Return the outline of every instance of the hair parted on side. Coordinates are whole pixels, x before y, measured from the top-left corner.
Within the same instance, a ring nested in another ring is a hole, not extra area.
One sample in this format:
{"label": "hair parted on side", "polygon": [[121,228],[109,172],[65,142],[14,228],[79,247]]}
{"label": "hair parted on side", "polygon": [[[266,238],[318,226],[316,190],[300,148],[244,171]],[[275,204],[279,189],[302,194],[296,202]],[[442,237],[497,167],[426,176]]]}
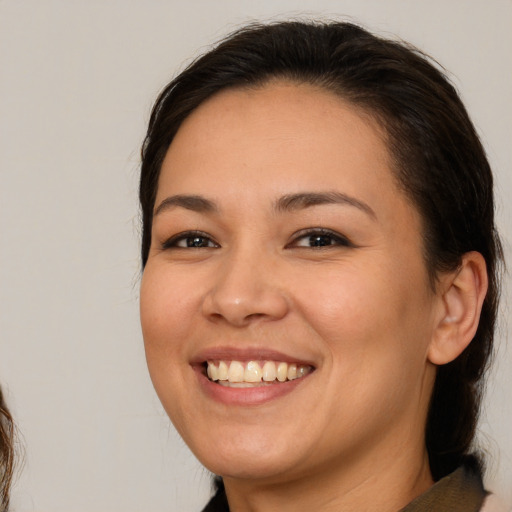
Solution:
{"label": "hair parted on side", "polygon": [[435,481],[446,475],[465,461],[481,464],[471,452],[481,400],[483,375],[491,355],[499,294],[499,275],[502,250],[494,222],[493,177],[484,150],[470,118],[455,89],[441,70],[425,55],[405,43],[379,37],[354,24],[342,22],[291,21],[247,26],[236,32],[198,59],[167,85],[158,98],[152,112],[142,150],[141,178],[139,191],[142,215],[142,264],[146,263],[150,247],[153,212],[160,170],[165,155],[182,122],[202,103],[216,93],[226,88],[257,87],[276,79],[315,85],[330,91],[371,115],[383,128],[398,182],[422,216],[425,261],[434,287],[439,272],[457,269],[465,252],[478,251],[485,257],[489,278],[489,286],[476,335],[464,353],[453,362],[438,368],[425,434],[431,469]]}

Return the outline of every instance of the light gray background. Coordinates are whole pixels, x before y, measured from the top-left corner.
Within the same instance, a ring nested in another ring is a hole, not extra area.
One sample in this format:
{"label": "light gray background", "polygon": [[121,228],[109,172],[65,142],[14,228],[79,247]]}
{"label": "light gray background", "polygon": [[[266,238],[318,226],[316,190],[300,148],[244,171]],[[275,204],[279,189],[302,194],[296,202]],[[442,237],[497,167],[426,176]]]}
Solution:
{"label": "light gray background", "polygon": [[[151,0],[0,0],[0,227],[1,231],[0,268],[0,377],[22,434],[26,452],[25,465],[13,493],[14,512],[198,511],[209,493],[209,478],[177,436],[158,403],[147,374],[138,319],[138,214],[136,197],[139,149],[153,99],[168,79],[208,45],[248,20],[316,13],[326,17],[347,16],[381,33],[398,35],[435,56],[451,73],[481,134],[497,176],[498,218],[509,256],[512,231],[512,0],[336,0],[219,0],[215,1]],[[506,502],[512,504],[512,351],[507,346],[510,329],[503,321],[495,376],[490,382],[479,443],[490,452],[488,486],[499,491]],[[511,284],[507,278],[504,295],[510,296]]]}

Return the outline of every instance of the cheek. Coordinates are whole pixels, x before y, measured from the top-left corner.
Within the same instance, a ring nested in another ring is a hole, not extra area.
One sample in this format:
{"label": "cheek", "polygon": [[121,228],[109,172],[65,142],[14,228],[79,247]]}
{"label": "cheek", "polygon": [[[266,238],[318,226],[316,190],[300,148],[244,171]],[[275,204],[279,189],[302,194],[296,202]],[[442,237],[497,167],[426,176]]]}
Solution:
{"label": "cheek", "polygon": [[308,276],[300,290],[296,291],[296,303],[309,324],[326,344],[332,358],[340,368],[349,371],[367,370],[379,367],[383,372],[392,365],[395,371],[401,371],[400,364],[409,367],[414,364],[422,362],[431,333],[429,319],[430,304],[423,280],[423,270],[381,259],[378,266],[368,264],[347,265],[330,270],[323,275]]}
{"label": "cheek", "polygon": [[336,268],[325,269],[303,276],[301,289],[295,289],[295,299],[302,313],[316,329],[323,334],[322,339],[333,340],[341,337],[347,342],[357,342],[353,335],[368,333],[379,328],[380,323],[389,319],[389,313],[393,313],[395,298],[388,285],[383,275],[377,276],[372,275],[370,270],[363,265],[341,265]]}
{"label": "cheek", "polygon": [[140,309],[141,323],[148,364],[152,377],[155,369],[164,366],[172,366],[183,359],[175,356],[185,349],[185,343],[192,324],[186,320],[197,310],[198,304],[197,294],[192,293],[196,288],[192,286],[188,279],[170,272],[164,268],[156,268],[148,264],[144,272],[141,284],[140,297]]}
{"label": "cheek", "polygon": [[187,320],[197,308],[196,297],[186,291],[191,289],[184,281],[188,282],[163,267],[153,263],[147,265],[142,278],[140,293],[140,315],[148,370],[156,392],[167,413],[179,431],[183,433],[190,412],[187,407],[189,379],[193,377],[187,358],[187,349],[189,345],[191,322]]}
{"label": "cheek", "polygon": [[390,268],[383,265],[373,272],[367,267],[352,267],[346,272],[334,272],[323,280],[329,286],[315,286],[316,280],[309,281],[301,292],[302,311],[309,324],[323,342],[326,350],[330,376],[324,390],[326,397],[332,397],[329,406],[329,416],[337,420],[328,424],[334,438],[339,434],[337,425],[342,425],[345,430],[354,433],[360,430],[362,425],[373,426],[378,429],[389,423],[392,417],[401,418],[414,404],[423,403],[423,384],[426,367],[426,352],[431,333],[428,295],[417,292],[415,285],[421,276],[405,269],[401,277]]}

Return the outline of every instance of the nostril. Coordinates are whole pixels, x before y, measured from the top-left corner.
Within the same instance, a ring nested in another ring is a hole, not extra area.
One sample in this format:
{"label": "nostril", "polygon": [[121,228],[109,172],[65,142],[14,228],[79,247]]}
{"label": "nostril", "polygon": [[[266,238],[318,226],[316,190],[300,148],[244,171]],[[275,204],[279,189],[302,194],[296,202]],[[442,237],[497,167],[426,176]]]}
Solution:
{"label": "nostril", "polygon": [[236,326],[245,326],[253,321],[264,319],[279,319],[285,316],[288,310],[288,303],[281,291],[263,279],[258,281],[253,276],[249,279],[246,275],[244,280],[234,272],[228,275],[220,276],[217,284],[204,296],[202,304],[202,311],[204,315],[214,322],[222,320]]}
{"label": "nostril", "polygon": [[240,326],[244,326],[260,319],[263,319],[271,316],[264,313],[252,313],[246,314],[239,312],[241,314],[236,314],[233,312],[224,311],[222,312],[211,312],[207,315],[209,319],[214,322],[226,321],[234,325]]}
{"label": "nostril", "polygon": [[246,316],[247,321],[248,320],[252,319],[256,319],[261,318],[266,316],[265,314],[261,313],[254,313]]}

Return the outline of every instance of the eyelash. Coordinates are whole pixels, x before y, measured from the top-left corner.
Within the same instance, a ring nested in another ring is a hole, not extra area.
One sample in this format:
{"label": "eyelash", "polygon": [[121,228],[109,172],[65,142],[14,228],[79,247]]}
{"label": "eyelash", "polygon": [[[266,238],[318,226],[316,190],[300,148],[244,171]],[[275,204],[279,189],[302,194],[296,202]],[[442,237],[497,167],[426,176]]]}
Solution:
{"label": "eyelash", "polygon": [[[326,249],[332,247],[337,247],[341,246],[348,247],[355,247],[348,238],[334,231],[324,228],[309,228],[300,231],[294,234],[292,242],[287,244],[286,248],[307,248],[317,250]],[[333,243],[322,245],[314,245],[300,246],[296,243],[301,239],[309,238],[310,243],[315,238],[319,238],[321,237],[331,238],[330,239]]]}
{"label": "eyelash", "polygon": [[[285,248],[306,248],[317,250],[340,246],[347,247],[354,247],[354,245],[344,236],[334,231],[323,228],[308,228],[295,233],[291,242],[286,245]],[[221,246],[210,237],[207,233],[200,231],[187,231],[176,234],[162,244],[162,249],[204,249],[218,248]],[[324,245],[297,245],[297,241],[309,237],[310,244],[314,238],[320,239],[322,237],[328,238],[332,242]],[[203,239],[209,245],[201,246],[188,245],[187,240],[196,239]],[[186,242],[186,246],[177,245],[181,242]]]}
{"label": "eyelash", "polygon": [[[188,248],[193,249],[212,248],[216,248],[220,247],[217,243],[212,240],[211,236],[204,232],[195,230],[197,231],[188,231],[179,233],[173,236],[167,240],[162,244],[162,249],[186,249]],[[208,244],[211,243],[214,245],[207,245],[206,247],[189,245],[185,246],[179,246],[178,243],[182,241],[186,241],[194,238],[197,239],[205,239]]]}

